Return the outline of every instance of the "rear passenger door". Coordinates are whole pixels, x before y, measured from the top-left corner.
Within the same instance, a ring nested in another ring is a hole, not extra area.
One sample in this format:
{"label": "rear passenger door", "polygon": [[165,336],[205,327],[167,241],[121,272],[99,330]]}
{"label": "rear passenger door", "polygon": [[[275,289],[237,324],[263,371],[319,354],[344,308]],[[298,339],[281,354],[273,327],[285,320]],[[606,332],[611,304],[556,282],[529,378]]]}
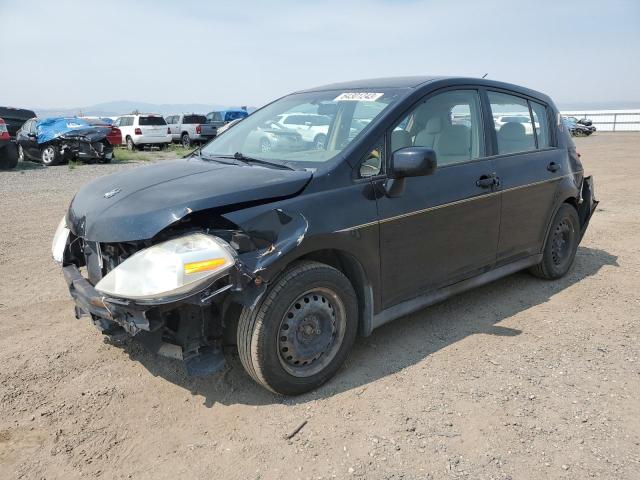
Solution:
{"label": "rear passenger door", "polygon": [[435,173],[429,176],[407,178],[404,191],[399,197],[382,196],[379,200],[381,268],[383,289],[382,302],[384,308],[485,271],[494,265],[499,232],[499,196],[495,191],[491,176],[494,171],[492,160],[487,158],[485,130],[479,92],[474,89],[455,89],[431,95],[399,120],[388,135],[389,153],[409,146],[426,146],[436,151],[438,165]]}
{"label": "rear passenger door", "polygon": [[497,175],[500,180],[501,202],[501,221],[496,264],[500,265],[541,252],[555,199],[555,192],[562,177],[569,173],[562,170],[563,156],[567,153],[553,146],[552,132],[548,107],[542,103],[505,91],[486,91],[486,97],[493,119],[493,148],[496,155],[493,159]]}

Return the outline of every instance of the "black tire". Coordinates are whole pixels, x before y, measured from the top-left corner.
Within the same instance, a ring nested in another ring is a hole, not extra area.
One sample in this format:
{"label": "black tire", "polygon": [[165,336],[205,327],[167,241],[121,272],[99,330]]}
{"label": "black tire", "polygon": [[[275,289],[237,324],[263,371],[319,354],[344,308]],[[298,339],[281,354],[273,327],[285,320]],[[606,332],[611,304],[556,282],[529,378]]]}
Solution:
{"label": "black tire", "polygon": [[126,145],[128,150],[130,151],[134,151],[136,148],[136,146],[133,141],[131,137],[127,136],[126,139]]}
{"label": "black tire", "polygon": [[159,143],[159,150],[162,151],[166,150],[168,146],[168,144],[161,143],[160,145]]}
{"label": "black tire", "polygon": [[185,132],[185,133],[182,134],[181,139],[181,143],[184,148],[190,148],[192,143],[190,138],[189,134]]}
{"label": "black tire", "polygon": [[[245,369],[254,380],[273,392],[286,395],[297,395],[319,387],[332,377],[344,362],[355,340],[357,329],[358,308],[356,294],[349,280],[337,269],[321,263],[302,260],[291,265],[272,283],[259,304],[254,308],[244,308],[238,321],[237,342],[240,359]],[[290,353],[308,356],[304,363],[292,357]],[[291,350],[282,345],[291,345]],[[294,311],[299,312],[294,319]]]}
{"label": "black tire", "polygon": [[571,205],[566,203],[561,205],[554,218],[546,240],[543,252],[543,258],[540,264],[531,267],[530,272],[537,277],[549,280],[559,279],[568,272],[574,260],[575,256],[580,240],[580,224],[578,214],[575,208]]}
{"label": "black tire", "polygon": [[324,150],[325,148],[326,139],[326,135],[322,134],[318,134],[314,139],[314,148],[317,150]]}
{"label": "black tire", "polygon": [[8,169],[12,169],[16,167],[18,163],[18,149],[14,143],[10,142],[2,148],[0,148],[0,170]]}
{"label": "black tire", "polygon": [[49,145],[41,149],[41,159],[42,163],[46,166],[54,166],[60,164],[61,160],[61,156],[58,148],[54,145]]}

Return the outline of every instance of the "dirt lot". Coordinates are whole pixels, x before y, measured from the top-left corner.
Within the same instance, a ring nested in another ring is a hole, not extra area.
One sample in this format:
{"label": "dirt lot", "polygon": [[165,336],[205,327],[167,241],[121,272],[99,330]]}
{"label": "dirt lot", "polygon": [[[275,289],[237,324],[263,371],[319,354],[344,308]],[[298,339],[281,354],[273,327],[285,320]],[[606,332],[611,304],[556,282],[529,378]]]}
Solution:
{"label": "dirt lot", "polygon": [[[50,240],[75,191],[89,179],[136,164],[90,165],[76,167],[28,168],[0,173],[0,476],[4,478],[267,479],[316,479],[358,477],[370,479],[522,479],[565,478],[640,479],[640,364],[639,360],[640,276],[640,213],[639,134],[598,134],[577,141],[587,171],[595,176],[596,193],[601,201],[569,275],[558,282],[544,282],[522,272],[392,323],[359,341],[347,364],[333,381],[317,391],[297,398],[280,398],[255,385],[245,374],[234,351],[228,353],[229,368],[223,373],[197,380],[187,378],[181,364],[151,356],[136,344],[110,345],[87,320],[76,320],[61,274],[50,258]],[[282,438],[305,420],[309,421],[292,440]]]}

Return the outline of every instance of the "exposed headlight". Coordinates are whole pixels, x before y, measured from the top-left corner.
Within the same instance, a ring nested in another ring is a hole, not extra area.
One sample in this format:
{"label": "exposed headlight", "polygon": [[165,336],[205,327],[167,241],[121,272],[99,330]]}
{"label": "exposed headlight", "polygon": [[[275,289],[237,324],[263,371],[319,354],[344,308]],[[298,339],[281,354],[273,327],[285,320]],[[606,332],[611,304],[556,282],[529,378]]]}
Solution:
{"label": "exposed headlight", "polygon": [[164,242],[137,252],[108,273],[94,288],[107,295],[137,300],[150,300],[161,301],[188,293],[224,274],[235,264],[234,250],[223,239],[202,233],[195,233]]}
{"label": "exposed headlight", "polygon": [[70,230],[66,226],[66,217],[63,217],[58,226],[54,235],[52,245],[52,256],[54,260],[58,263],[62,264],[63,260],[64,251],[66,247],[67,242]]}

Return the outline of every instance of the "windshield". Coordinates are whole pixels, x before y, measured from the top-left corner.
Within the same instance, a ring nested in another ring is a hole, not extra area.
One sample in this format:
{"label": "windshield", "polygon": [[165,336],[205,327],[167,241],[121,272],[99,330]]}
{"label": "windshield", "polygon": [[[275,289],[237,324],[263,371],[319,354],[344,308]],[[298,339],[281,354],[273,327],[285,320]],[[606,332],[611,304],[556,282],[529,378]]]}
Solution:
{"label": "windshield", "polygon": [[255,112],[226,132],[213,140],[202,149],[202,154],[206,156],[232,156],[238,152],[250,157],[278,162],[322,163],[331,160],[353,141],[359,133],[385,109],[400,98],[404,89],[375,89],[370,92],[352,91],[327,91],[300,93],[287,96]]}
{"label": "windshield", "polygon": [[185,115],[183,121],[184,124],[201,124],[206,123],[206,117],[203,115]]}
{"label": "windshield", "polygon": [[164,118],[159,116],[140,116],[139,119],[139,125],[142,126],[155,126],[166,125],[166,122]]}

